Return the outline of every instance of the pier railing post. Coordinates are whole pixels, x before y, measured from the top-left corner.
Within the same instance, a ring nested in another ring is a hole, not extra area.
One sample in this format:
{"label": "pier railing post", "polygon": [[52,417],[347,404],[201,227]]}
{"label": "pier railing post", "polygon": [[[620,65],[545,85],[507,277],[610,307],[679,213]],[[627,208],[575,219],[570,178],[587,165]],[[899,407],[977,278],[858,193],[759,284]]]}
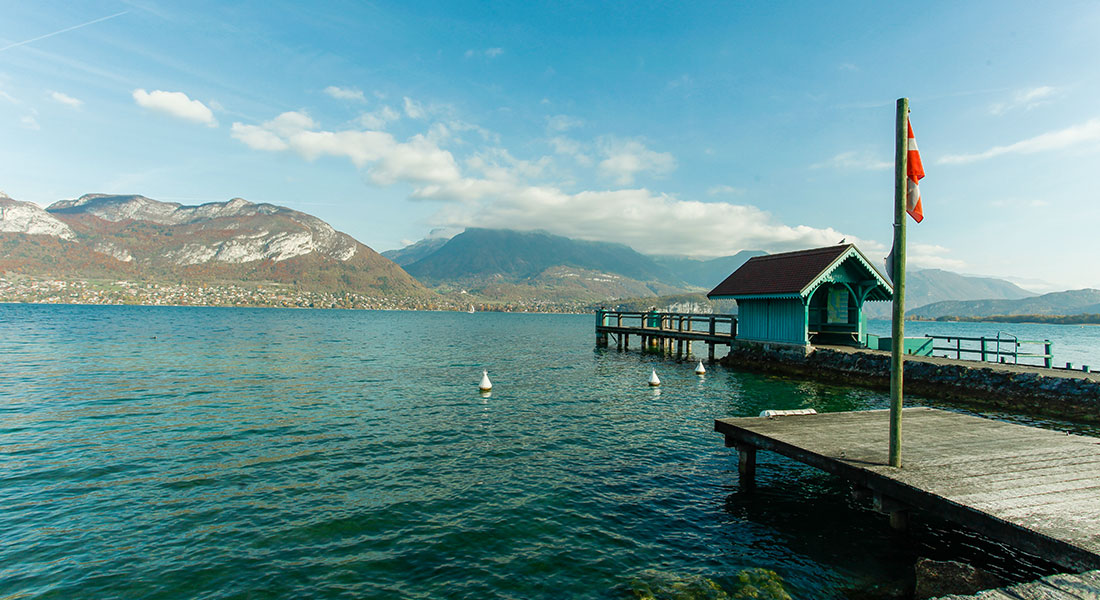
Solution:
{"label": "pier railing post", "polygon": [[597,330],[596,337],[596,343],[597,347],[608,347],[608,333],[600,328],[607,326],[607,319],[606,312],[602,307],[596,311],[596,326]]}

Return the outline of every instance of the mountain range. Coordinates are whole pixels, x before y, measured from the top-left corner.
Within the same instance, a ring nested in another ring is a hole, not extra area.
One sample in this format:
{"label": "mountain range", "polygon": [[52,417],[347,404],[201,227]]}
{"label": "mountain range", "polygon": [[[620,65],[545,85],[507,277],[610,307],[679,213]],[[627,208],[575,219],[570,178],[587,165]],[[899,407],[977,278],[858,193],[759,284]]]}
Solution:
{"label": "mountain range", "polygon": [[[374,297],[429,299],[444,306],[484,305],[513,309],[579,308],[615,300],[678,296],[692,298],[705,293],[751,257],[766,254],[756,249],[712,259],[644,255],[622,244],[576,240],[543,232],[472,228],[450,238],[432,237],[382,255],[318,218],[289,208],[239,199],[189,206],[132,195],[88,194],[74,200],[61,200],[44,209],[32,203],[18,201],[0,193],[0,273],[42,278],[96,279],[204,283],[231,282],[274,283],[292,288],[329,293],[348,292]],[[1052,302],[1000,279],[965,276],[941,270],[911,270],[907,282],[907,304],[916,316],[968,315],[991,311],[1013,314],[1083,310],[1100,302],[1083,289],[1073,302]],[[889,308],[874,305],[870,316],[886,316]],[[1033,304],[1008,305],[1009,300],[1027,300]],[[982,300],[984,304],[946,302]]]}
{"label": "mountain range", "polygon": [[0,194],[0,272],[26,274],[40,277],[134,279],[150,281],[223,282],[249,281],[282,283],[308,290],[350,289],[374,295],[427,296],[431,292],[399,267],[345,233],[334,230],[329,224],[308,214],[269,204],[255,204],[242,199],[192,206],[161,202],[137,195],[88,194],[75,200],[58,201],[45,209]]}
{"label": "mountain range", "polygon": [[1028,315],[1059,315],[1100,314],[1100,289],[1082,289],[1051,293],[1019,299],[982,299],[965,301],[953,300],[936,302],[908,311],[907,315],[925,318],[950,317],[978,317]]}

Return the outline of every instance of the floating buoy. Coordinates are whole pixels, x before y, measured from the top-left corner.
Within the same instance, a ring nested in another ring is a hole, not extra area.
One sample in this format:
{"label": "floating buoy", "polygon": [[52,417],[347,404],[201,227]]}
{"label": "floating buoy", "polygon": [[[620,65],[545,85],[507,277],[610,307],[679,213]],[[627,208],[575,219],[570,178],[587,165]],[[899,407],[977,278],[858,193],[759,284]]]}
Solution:
{"label": "floating buoy", "polygon": [[696,375],[703,375],[707,372],[702,362],[700,361],[694,371]]}
{"label": "floating buoy", "polygon": [[483,376],[479,384],[479,391],[486,392],[492,390],[492,384],[487,374],[487,371],[483,370]]}
{"label": "floating buoy", "polygon": [[654,387],[662,385],[654,369],[651,373],[651,375],[648,381],[649,385]]}

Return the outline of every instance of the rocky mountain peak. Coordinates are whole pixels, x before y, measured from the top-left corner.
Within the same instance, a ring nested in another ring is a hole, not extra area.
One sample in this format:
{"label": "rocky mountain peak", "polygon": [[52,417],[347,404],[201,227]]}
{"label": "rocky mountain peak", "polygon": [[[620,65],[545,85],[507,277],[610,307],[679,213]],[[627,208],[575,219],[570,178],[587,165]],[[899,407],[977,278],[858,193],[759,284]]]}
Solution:
{"label": "rocky mountain peak", "polygon": [[15,200],[0,191],[0,232],[20,233],[31,235],[45,235],[57,237],[67,240],[73,240],[76,236],[69,226],[54,217],[34,203]]}

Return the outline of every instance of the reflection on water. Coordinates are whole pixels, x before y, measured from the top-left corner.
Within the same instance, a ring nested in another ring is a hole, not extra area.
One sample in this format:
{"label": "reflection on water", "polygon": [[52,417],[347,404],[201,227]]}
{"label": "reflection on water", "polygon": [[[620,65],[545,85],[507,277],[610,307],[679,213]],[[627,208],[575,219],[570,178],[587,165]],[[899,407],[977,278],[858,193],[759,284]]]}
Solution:
{"label": "reflection on water", "polygon": [[[168,598],[247,595],[278,597],[609,597],[624,591],[646,571],[717,582],[728,590],[746,569],[774,570],[795,598],[840,598],[850,589],[902,581],[918,555],[979,560],[1018,578],[1042,572],[1043,565],[1021,565],[1011,554],[932,522],[926,535],[898,538],[869,507],[851,500],[843,481],[764,452],[758,459],[758,485],[750,492],[737,485],[736,459],[712,430],[714,417],[753,415],[766,408],[814,408],[820,412],[885,407],[879,392],[735,372],[715,366],[703,378],[694,374],[694,365],[593,347],[590,316],[144,307],[1,306],[0,311],[0,532],[0,596]],[[493,373],[493,392],[481,394],[476,387],[483,368]],[[646,385],[654,365],[663,381],[658,389]]]}

